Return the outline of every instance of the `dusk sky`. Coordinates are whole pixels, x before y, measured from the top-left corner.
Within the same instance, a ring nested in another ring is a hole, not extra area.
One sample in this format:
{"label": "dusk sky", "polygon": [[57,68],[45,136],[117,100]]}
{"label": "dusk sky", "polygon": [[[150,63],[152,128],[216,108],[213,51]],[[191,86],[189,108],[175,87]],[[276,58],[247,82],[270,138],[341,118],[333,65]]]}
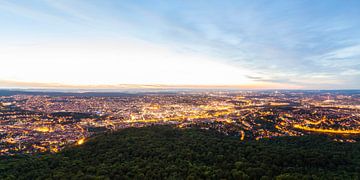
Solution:
{"label": "dusk sky", "polygon": [[201,86],[224,86],[244,88],[294,89],[360,89],[360,0],[294,1],[290,0],[248,1],[217,1],[203,0],[195,1],[185,0],[181,1],[89,0],[0,0],[0,88],[15,87],[121,87],[121,84],[134,85]]}

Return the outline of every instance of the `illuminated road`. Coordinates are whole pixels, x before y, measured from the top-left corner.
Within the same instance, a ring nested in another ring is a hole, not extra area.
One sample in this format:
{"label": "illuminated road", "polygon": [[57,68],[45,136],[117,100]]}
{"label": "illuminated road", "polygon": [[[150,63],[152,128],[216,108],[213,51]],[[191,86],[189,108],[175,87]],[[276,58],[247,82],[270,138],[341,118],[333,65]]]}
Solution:
{"label": "illuminated road", "polygon": [[306,126],[298,125],[297,124],[293,126],[294,128],[307,131],[323,133],[341,134],[360,134],[360,130],[340,130],[328,129],[312,128]]}

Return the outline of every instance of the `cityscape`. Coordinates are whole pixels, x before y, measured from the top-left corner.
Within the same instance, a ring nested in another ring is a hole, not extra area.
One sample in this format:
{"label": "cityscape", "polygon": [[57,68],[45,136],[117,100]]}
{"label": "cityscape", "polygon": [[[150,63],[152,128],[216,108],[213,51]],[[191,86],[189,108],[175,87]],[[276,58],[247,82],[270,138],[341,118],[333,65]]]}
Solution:
{"label": "cityscape", "polygon": [[180,92],[120,94],[116,96],[104,93],[100,96],[89,94],[85,96],[80,93],[59,95],[29,94],[25,93],[0,97],[0,151],[1,155],[28,154],[40,152],[51,152],[55,153],[67,146],[83,144],[90,137],[98,133],[109,131],[114,131],[130,127],[140,127],[156,125],[169,125],[179,128],[198,128],[217,131],[230,136],[238,137],[239,141],[250,140],[258,140],[264,138],[272,138],[282,136],[301,136],[309,134],[325,134],[329,136],[335,141],[352,143],[358,141],[360,133],[360,91],[204,91],[194,92]]}
{"label": "cityscape", "polygon": [[155,179],[218,180],[360,180],[360,0],[281,0],[277,1],[267,0],[198,0],[194,1],[174,0],[23,0],[0,0],[0,180],[38,180],[47,179],[113,180]]}

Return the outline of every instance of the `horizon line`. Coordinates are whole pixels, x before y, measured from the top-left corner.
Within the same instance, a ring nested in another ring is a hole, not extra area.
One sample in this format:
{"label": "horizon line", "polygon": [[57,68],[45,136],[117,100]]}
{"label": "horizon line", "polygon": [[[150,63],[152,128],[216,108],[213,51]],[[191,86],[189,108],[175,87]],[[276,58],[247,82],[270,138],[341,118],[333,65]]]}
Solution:
{"label": "horizon line", "polygon": [[21,90],[89,90],[93,91],[110,90],[114,91],[129,90],[188,90],[307,90],[311,91],[324,90],[360,90],[355,88],[338,88],[324,88],[320,89],[314,88],[307,88],[299,86],[289,86],[281,84],[275,83],[264,83],[236,85],[237,84],[163,84],[159,83],[137,84],[132,84],[128,83],[120,84],[81,84],[77,85],[73,84],[53,83],[35,82],[16,81],[6,80],[0,80],[0,90],[3,89],[12,90],[16,89]]}

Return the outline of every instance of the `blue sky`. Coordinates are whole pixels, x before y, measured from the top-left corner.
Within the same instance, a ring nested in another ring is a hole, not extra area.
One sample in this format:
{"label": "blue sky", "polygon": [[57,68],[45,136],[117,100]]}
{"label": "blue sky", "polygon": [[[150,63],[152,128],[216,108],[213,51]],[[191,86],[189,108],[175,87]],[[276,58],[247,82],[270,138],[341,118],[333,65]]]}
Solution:
{"label": "blue sky", "polygon": [[[277,0],[273,1],[211,1],[207,0],[191,1],[145,1],[59,0],[46,0],[10,1],[2,0],[0,4],[0,55],[0,62],[5,65],[0,68],[0,86],[10,86],[11,82],[75,84],[90,85],[120,84],[231,85],[244,85],[251,84],[255,87],[318,89],[360,89],[360,1],[355,0],[300,1]],[[109,73],[104,70],[98,73],[103,75],[93,75],[97,67],[104,69],[110,68],[115,73]],[[43,70],[53,68],[53,64],[58,67],[53,70]],[[13,71],[17,66],[21,71]]]}

